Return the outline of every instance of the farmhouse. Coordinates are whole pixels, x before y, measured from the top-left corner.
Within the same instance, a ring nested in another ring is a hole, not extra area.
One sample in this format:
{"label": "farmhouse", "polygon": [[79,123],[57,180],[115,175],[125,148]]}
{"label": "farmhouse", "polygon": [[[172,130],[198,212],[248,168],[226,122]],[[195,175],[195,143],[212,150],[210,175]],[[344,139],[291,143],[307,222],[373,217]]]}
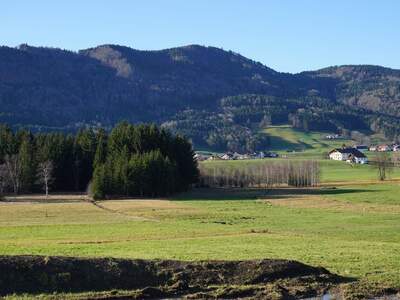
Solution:
{"label": "farmhouse", "polygon": [[378,145],[376,148],[376,151],[383,152],[392,151],[392,149],[390,145],[385,144],[381,144],[382,145]]}
{"label": "farmhouse", "polygon": [[368,163],[368,159],[365,154],[355,148],[339,148],[333,150],[329,152],[329,158],[333,160],[346,161],[360,164],[364,164]]}
{"label": "farmhouse", "polygon": [[365,145],[357,145],[353,148],[355,148],[361,152],[364,152],[369,150],[369,147]]}

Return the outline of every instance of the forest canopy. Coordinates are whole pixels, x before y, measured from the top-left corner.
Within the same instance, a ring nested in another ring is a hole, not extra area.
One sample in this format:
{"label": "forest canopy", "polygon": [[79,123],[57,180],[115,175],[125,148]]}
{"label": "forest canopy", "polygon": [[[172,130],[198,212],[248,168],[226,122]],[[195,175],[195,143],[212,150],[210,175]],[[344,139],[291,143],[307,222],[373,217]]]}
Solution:
{"label": "forest canopy", "polygon": [[171,133],[154,125],[132,125],[124,121],[115,127],[109,133],[103,129],[83,129],[74,134],[68,134],[56,132],[34,134],[26,130],[13,131],[6,125],[0,125],[0,194],[11,192],[16,194],[37,192],[50,189],[54,191],[85,191],[89,189],[94,198],[100,199],[110,196],[164,196],[173,193],[186,190],[198,180],[198,170],[192,146],[186,138]]}

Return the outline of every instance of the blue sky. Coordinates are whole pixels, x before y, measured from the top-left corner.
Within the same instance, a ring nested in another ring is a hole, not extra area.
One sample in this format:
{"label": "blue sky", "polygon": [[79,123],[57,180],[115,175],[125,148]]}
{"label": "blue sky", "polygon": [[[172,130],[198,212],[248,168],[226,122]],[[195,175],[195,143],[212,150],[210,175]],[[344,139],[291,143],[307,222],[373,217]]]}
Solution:
{"label": "blue sky", "polygon": [[10,46],[26,43],[37,46],[51,46],[74,50],[91,47],[101,44],[120,44],[139,49],[160,49],[190,44],[209,45],[231,50],[258,61],[279,71],[289,72],[316,69],[331,65],[352,64],[375,64],[400,69],[400,1],[396,0],[249,0],[144,0],[140,1],[130,0],[31,0],[2,1],[0,8],[0,44]]}

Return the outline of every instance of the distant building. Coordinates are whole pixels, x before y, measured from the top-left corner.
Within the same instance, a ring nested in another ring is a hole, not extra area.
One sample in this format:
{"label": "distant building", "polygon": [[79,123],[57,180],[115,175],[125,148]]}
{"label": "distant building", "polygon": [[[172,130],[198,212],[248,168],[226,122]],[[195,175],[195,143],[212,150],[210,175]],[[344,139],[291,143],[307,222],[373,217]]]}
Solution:
{"label": "distant building", "polygon": [[400,145],[396,144],[395,143],[392,147],[393,151],[397,151],[395,152],[400,151]]}
{"label": "distant building", "polygon": [[355,148],[361,152],[364,152],[369,150],[369,147],[365,145],[357,145],[353,148]]}
{"label": "distant building", "polygon": [[340,139],[342,139],[342,136],[338,134],[329,134],[331,135],[326,135],[325,138],[329,140]]}
{"label": "distant building", "polygon": [[207,159],[208,161],[221,160],[221,158],[217,155],[212,155],[208,158]]}
{"label": "distant building", "polygon": [[276,153],[272,152],[267,152],[265,155],[265,157],[274,158],[276,158],[280,156]]}
{"label": "distant building", "polygon": [[230,160],[234,159],[234,155],[231,153],[225,153],[219,157],[223,160]]}
{"label": "distant building", "polygon": [[392,151],[392,149],[390,145],[386,144],[380,144],[382,145],[378,145],[376,148],[376,151],[383,152]]}
{"label": "distant building", "polygon": [[339,148],[333,150],[329,152],[329,158],[333,160],[344,161],[351,162],[359,164],[364,164],[368,163],[368,159],[366,155],[360,151],[355,148]]}

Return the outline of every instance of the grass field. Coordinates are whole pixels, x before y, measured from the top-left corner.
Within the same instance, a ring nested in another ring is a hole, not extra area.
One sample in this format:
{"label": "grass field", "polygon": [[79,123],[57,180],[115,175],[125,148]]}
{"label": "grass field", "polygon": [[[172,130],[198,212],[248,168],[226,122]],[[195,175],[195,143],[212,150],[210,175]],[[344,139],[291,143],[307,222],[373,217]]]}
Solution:
{"label": "grass field", "polygon": [[[289,125],[281,125],[277,126],[270,126],[263,131],[270,137],[271,142],[271,146],[270,150],[278,153],[282,156],[286,156],[290,158],[309,158],[318,159],[325,158],[327,153],[332,149],[341,147],[344,145],[351,146],[358,143],[356,141],[349,139],[345,139],[329,140],[324,137],[329,133],[314,131],[306,132],[295,129]],[[377,144],[387,142],[380,134],[369,135],[372,144]],[[369,155],[374,155],[374,153],[369,153]]]}
{"label": "grass field", "polygon": [[271,142],[272,150],[277,151],[289,150],[302,151],[312,152],[317,153],[327,152],[333,148],[340,147],[344,144],[352,145],[355,141],[343,139],[337,140],[328,140],[324,138],[327,134],[327,133],[311,131],[313,132],[306,132],[295,129],[288,125],[282,125],[280,126],[271,126],[264,130],[271,138]]}
{"label": "grass field", "polygon": [[0,203],[0,254],[29,254],[83,256],[104,256],[139,258],[161,258],[191,260],[220,259],[282,258],[298,260],[309,264],[323,266],[336,273],[400,288],[400,201],[398,197],[399,183],[394,181],[390,183],[379,184],[363,183],[311,190],[281,189],[269,191],[257,190],[197,190],[169,200],[125,200],[100,202],[98,206],[72,196],[70,202],[57,198],[45,203],[32,199]]}
{"label": "grass field", "polygon": [[[106,257],[175,259],[183,260],[283,258],[296,260],[316,266],[322,266],[338,274],[359,279],[364,283],[400,288],[400,172],[397,168],[391,175],[391,181],[377,182],[377,171],[370,165],[351,166],[343,162],[320,160],[322,169],[321,188],[307,189],[282,188],[269,190],[257,189],[228,190],[216,189],[198,189],[169,199],[149,200],[114,200],[91,203],[82,195],[55,195],[46,200],[39,196],[10,197],[8,202],[0,202],[0,254],[25,254]],[[258,164],[260,160],[244,161],[225,161],[203,162],[205,167],[223,164],[225,168],[239,168],[246,164]]]}
{"label": "grass field", "polygon": [[[377,178],[377,169],[372,165],[351,165],[345,162],[322,159],[318,159],[321,167],[321,180],[323,183],[336,182],[345,182],[350,183],[360,181],[375,181]],[[216,166],[227,168],[240,168],[248,165],[280,161],[278,162],[287,161],[287,159],[281,158],[270,158],[272,159],[254,160],[242,160],[220,161],[208,161],[202,162],[202,166],[206,168],[212,168]],[[389,175],[390,179],[400,179],[400,168],[394,168]],[[297,158],[290,158],[293,159],[306,159],[303,157],[299,157]]]}

